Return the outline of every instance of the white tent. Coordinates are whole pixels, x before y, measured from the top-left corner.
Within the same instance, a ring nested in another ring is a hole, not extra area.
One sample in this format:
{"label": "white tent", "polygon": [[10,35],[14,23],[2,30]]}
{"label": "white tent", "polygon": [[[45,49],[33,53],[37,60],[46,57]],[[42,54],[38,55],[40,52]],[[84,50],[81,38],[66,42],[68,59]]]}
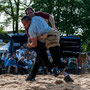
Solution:
{"label": "white tent", "polygon": [[7,50],[8,50],[10,42],[8,42],[8,43],[1,47],[0,48],[0,53],[2,53],[6,51]]}

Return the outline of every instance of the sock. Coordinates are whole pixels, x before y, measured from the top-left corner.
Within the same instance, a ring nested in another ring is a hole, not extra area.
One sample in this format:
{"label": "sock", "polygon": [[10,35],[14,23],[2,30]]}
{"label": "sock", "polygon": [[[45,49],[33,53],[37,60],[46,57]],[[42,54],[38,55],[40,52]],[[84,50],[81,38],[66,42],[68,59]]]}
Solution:
{"label": "sock", "polygon": [[65,77],[69,75],[67,72],[64,72],[64,75]]}
{"label": "sock", "polygon": [[53,72],[53,69],[51,69],[51,72]]}

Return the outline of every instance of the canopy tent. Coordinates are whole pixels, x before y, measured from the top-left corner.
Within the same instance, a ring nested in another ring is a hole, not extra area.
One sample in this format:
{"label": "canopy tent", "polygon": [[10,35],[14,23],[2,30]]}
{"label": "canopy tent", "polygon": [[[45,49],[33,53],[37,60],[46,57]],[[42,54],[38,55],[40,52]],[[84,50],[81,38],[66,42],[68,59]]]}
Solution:
{"label": "canopy tent", "polygon": [[0,39],[2,39],[5,43],[10,42],[8,41],[12,39],[11,38],[8,34],[4,33],[5,34],[0,34]]}
{"label": "canopy tent", "polygon": [[1,47],[0,48],[0,53],[4,53],[7,49],[8,50],[10,42],[8,42],[8,43]]}

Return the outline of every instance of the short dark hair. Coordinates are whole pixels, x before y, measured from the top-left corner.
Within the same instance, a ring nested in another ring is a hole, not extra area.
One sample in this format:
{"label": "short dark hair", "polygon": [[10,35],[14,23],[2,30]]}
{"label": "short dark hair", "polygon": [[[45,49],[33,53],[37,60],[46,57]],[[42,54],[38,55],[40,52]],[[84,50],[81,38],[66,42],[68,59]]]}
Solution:
{"label": "short dark hair", "polygon": [[29,9],[33,12],[35,11],[31,8],[33,7],[27,7],[25,11],[26,15],[27,14],[27,10],[29,10]]}
{"label": "short dark hair", "polygon": [[28,16],[23,16],[21,20],[22,22],[24,20],[29,21],[30,20],[31,22],[31,18]]}

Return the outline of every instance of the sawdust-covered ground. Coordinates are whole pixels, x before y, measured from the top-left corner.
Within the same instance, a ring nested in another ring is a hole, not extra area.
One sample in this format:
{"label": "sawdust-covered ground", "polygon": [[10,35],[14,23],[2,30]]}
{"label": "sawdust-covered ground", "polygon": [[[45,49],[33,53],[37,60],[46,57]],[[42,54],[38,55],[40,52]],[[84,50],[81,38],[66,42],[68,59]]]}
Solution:
{"label": "sawdust-covered ground", "polygon": [[63,75],[59,75],[59,76],[55,78],[53,75],[38,75],[36,76],[36,80],[37,81],[33,82],[28,81],[28,82],[25,81],[26,75],[14,75],[8,74],[0,75],[0,90],[90,90],[90,74],[88,73],[89,74],[75,75],[71,75],[74,80],[74,82],[72,83],[68,83],[64,82],[63,78],[65,77]]}

